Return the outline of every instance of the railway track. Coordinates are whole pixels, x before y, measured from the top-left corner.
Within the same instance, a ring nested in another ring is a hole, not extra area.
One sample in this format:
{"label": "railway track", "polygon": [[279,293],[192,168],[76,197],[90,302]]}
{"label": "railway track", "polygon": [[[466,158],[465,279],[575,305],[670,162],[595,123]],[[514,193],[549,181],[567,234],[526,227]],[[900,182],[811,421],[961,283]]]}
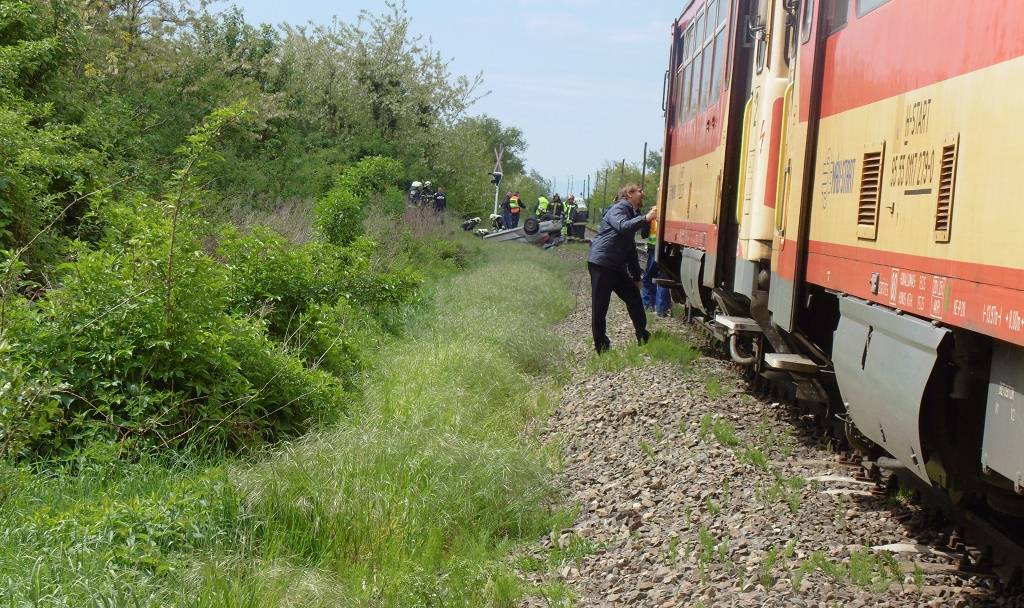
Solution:
{"label": "railway track", "polygon": [[[926,516],[919,532],[925,537],[935,537],[927,548],[948,557],[955,562],[954,575],[990,577],[998,583],[997,592],[1012,598],[1012,606],[1024,606],[1024,522],[994,513],[991,509],[955,503],[949,495],[925,483],[898,460],[889,457],[865,458],[851,445],[845,430],[846,422],[843,417],[818,405],[802,402],[796,398],[794,388],[783,381],[762,377],[747,368],[747,378],[750,391],[763,397],[782,400],[795,410],[804,425],[828,436],[843,450],[844,461],[856,472],[856,477],[874,483],[872,491],[892,498],[909,495],[917,506],[925,510]],[[719,339],[704,323],[695,323],[713,341]],[[717,355],[722,349],[715,349]]]}

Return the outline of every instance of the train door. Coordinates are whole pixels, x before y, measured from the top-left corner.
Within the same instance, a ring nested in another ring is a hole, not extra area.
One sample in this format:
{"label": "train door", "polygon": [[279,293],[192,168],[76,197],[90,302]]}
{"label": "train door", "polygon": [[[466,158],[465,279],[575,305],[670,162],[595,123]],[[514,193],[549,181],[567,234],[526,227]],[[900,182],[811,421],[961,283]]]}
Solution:
{"label": "train door", "polygon": [[[745,101],[743,117],[743,134],[740,158],[739,189],[735,218],[739,226],[738,241],[733,247],[736,252],[733,291],[750,298],[752,312],[764,327],[768,325],[767,306],[768,269],[770,264],[781,152],[785,133],[784,108],[791,80],[790,58],[787,45],[791,32],[793,5],[785,0],[758,0],[748,27],[753,46],[754,65],[750,93]],[[764,313],[758,316],[757,307]],[[761,298],[759,306],[754,299]]]}
{"label": "train door", "polygon": [[[791,8],[787,15],[786,34],[786,58],[791,63],[790,78],[782,101],[783,131],[777,172],[770,273],[768,310],[774,325],[788,332],[794,331],[796,325],[797,305],[803,280],[810,222],[809,217],[815,183],[815,153],[820,112],[827,27],[822,26],[830,13],[836,11],[836,0],[803,0],[797,5],[787,3]],[[837,4],[845,4],[846,0],[839,0]]]}

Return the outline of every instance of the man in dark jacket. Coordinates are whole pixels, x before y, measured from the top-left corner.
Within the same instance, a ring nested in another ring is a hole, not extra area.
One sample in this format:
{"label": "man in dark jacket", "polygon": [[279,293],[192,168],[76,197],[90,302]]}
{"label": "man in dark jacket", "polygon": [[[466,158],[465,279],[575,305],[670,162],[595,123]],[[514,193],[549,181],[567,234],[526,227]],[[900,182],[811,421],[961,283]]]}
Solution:
{"label": "man in dark jacket", "polygon": [[636,233],[650,224],[657,214],[657,209],[653,208],[645,215],[638,214],[645,195],[638,184],[630,184],[620,190],[618,200],[605,212],[598,234],[593,238],[588,260],[592,289],[592,329],[595,348],[599,354],[610,348],[610,341],[606,333],[606,317],[612,292],[616,293],[625,303],[635,329],[638,343],[643,344],[651,337],[646,328],[647,321],[640,293],[641,271],[635,241]]}

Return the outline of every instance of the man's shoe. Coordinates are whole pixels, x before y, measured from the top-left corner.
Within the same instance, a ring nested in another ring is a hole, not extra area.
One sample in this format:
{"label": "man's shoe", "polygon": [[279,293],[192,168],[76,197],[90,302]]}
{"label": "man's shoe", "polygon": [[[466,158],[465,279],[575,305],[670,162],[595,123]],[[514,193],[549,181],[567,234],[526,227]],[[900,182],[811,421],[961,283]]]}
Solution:
{"label": "man's shoe", "polygon": [[597,354],[600,355],[606,352],[610,349],[610,342],[604,342],[596,345],[595,347]]}
{"label": "man's shoe", "polygon": [[647,343],[651,337],[651,333],[645,330],[644,333],[637,336],[638,344],[643,345]]}

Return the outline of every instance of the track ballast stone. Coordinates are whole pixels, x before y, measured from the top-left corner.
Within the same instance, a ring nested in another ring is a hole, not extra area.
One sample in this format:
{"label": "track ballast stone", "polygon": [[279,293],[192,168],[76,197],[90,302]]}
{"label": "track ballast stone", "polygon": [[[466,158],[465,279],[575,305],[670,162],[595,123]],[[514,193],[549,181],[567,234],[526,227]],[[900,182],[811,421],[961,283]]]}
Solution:
{"label": "track ballast stone", "polygon": [[[728,362],[704,355],[685,368],[661,362],[617,372],[587,372],[587,361],[592,357],[588,282],[573,281],[578,293],[576,310],[558,327],[574,357],[576,378],[563,389],[558,409],[541,432],[542,439],[561,446],[564,465],[558,480],[568,505],[580,509],[573,527],[551,533],[518,559],[521,576],[548,588],[559,584],[569,589],[578,606],[842,606],[1019,606],[1020,597],[998,597],[995,580],[956,572],[956,557],[936,550],[942,532],[923,524],[925,513],[901,497],[879,495],[873,484],[854,478],[857,468],[844,463],[808,426],[795,419],[791,406],[758,399],[747,393],[738,368]],[[614,297],[608,321],[613,348],[625,348],[635,338],[623,304]],[[677,320],[652,318],[653,327],[695,342],[703,339]],[[526,598],[524,607],[559,603],[550,596]],[[522,566],[554,563],[554,570]],[[871,549],[888,544],[891,551]]]}

